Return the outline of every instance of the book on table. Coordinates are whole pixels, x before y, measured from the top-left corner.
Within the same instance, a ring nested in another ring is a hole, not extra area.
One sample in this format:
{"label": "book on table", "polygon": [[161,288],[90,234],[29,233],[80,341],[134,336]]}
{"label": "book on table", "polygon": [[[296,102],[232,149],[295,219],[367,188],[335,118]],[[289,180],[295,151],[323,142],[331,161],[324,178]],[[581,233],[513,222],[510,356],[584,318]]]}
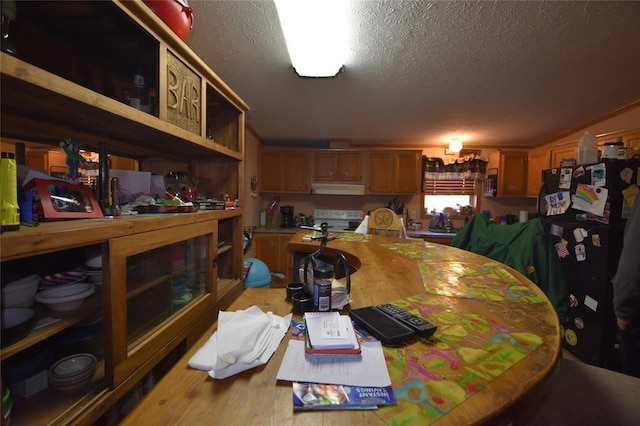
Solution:
{"label": "book on table", "polygon": [[341,315],[337,312],[311,312],[304,314],[304,319],[306,330],[305,334],[307,351],[336,351],[340,350],[355,351],[360,354],[360,345],[352,323],[350,317],[346,315]]}
{"label": "book on table", "polygon": [[381,387],[351,386],[332,384],[328,384],[301,382],[293,382],[293,410],[372,410],[376,409],[381,405],[395,405],[397,402],[392,390],[391,386]]}

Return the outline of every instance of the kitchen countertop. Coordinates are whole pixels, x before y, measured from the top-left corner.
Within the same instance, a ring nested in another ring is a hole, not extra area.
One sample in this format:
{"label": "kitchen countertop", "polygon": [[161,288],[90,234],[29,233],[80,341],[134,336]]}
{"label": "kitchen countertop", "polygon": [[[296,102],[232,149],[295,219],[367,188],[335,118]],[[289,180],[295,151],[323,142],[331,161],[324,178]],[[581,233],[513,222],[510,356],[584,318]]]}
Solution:
{"label": "kitchen countertop", "polygon": [[[419,314],[438,326],[438,332],[429,340],[420,339],[401,347],[384,349],[399,405],[373,411],[329,411],[293,412],[291,383],[277,381],[276,377],[287,346],[287,335],[266,365],[249,370],[224,380],[212,380],[205,372],[188,368],[187,361],[213,334],[217,323],[210,327],[123,421],[123,425],[154,424],[207,424],[214,420],[218,424],[300,424],[311,425],[334,424],[379,424],[402,423],[452,425],[484,423],[507,424],[525,420],[530,408],[543,397],[548,378],[554,371],[561,355],[561,334],[556,312],[544,294],[536,285],[514,269],[477,254],[431,242],[342,232],[336,240],[329,241],[324,253],[329,256],[343,253],[358,270],[352,274],[351,303],[345,310],[389,302],[398,303]],[[264,311],[283,316],[291,312],[291,303],[285,299],[285,289],[248,288],[227,309],[232,312],[255,305]],[[295,234],[289,244],[290,255],[315,251],[319,241],[305,241],[303,231]],[[302,320],[297,313],[293,319]]]}
{"label": "kitchen countertop", "polygon": [[[456,232],[455,231],[447,233],[448,232],[440,232],[428,230],[408,230],[406,234],[410,237],[419,238],[425,237],[436,238],[452,238],[456,236]],[[294,234],[301,230],[296,227],[291,228],[271,227],[256,227],[253,233],[271,233]],[[333,229],[329,229],[330,233],[335,231]],[[334,232],[341,232],[343,230],[338,230]]]}
{"label": "kitchen countertop", "polygon": [[441,238],[451,238],[455,237],[457,233],[456,231],[448,232],[441,232],[429,230],[407,230],[407,235],[410,237],[414,237],[418,238],[422,237]]}
{"label": "kitchen countertop", "polygon": [[259,226],[255,228],[254,233],[275,233],[290,234],[294,234],[299,231],[301,231],[301,229],[297,227],[286,228],[282,228],[278,226],[266,227],[261,227]]}

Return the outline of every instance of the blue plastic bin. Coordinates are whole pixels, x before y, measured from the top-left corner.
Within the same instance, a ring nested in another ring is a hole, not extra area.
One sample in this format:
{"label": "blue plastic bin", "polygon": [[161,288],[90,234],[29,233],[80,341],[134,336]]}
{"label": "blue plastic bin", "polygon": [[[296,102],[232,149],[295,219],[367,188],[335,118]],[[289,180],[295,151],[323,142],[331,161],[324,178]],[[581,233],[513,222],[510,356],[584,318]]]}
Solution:
{"label": "blue plastic bin", "polygon": [[271,274],[266,264],[262,261],[258,259],[254,258],[245,258],[244,261],[246,264],[247,262],[251,263],[247,276],[244,282],[244,288],[256,287],[259,288],[269,288],[271,281]]}

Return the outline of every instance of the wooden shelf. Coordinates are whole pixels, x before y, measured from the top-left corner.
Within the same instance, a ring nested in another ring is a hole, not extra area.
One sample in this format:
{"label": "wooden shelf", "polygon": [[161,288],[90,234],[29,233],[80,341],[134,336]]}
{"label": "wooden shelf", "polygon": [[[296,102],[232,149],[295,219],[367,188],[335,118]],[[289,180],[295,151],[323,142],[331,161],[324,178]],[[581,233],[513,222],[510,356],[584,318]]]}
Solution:
{"label": "wooden shelf", "polygon": [[0,352],[0,360],[4,360],[62,331],[75,325],[97,317],[102,314],[102,300],[103,296],[98,285],[95,293],[86,299],[84,303],[76,309],[66,312],[55,312],[42,305],[36,305],[36,314],[37,320],[50,317],[61,320],[33,331],[22,339],[4,348]]}
{"label": "wooden shelf", "polygon": [[[169,170],[185,170],[200,179],[199,190],[204,194],[228,193],[243,202],[245,117],[248,106],[142,2],[117,0],[100,2],[86,1],[65,2],[63,7],[47,1],[19,2],[20,29],[14,38],[20,57],[0,53],[0,121],[0,137],[12,143],[24,143],[28,155],[31,145],[42,144],[59,149],[59,142],[71,138],[81,141],[83,149],[132,159],[138,170],[164,176]],[[102,315],[104,319],[104,357],[93,383],[85,389],[67,394],[49,389],[17,403],[13,418],[15,424],[70,424],[91,425],[106,413],[162,359],[160,355],[184,341],[192,341],[200,329],[193,324],[211,322],[223,296],[227,305],[243,290],[239,279],[242,269],[242,209],[176,214],[143,214],[111,218],[51,221],[0,235],[3,276],[20,276],[28,263],[41,261],[32,273],[44,274],[64,263],[73,263],[89,246],[102,250],[106,294],[95,293],[77,310],[59,314],[38,305],[36,318],[59,317],[63,320],[44,326],[0,351],[0,359],[21,359],[24,351],[44,341],[51,342],[66,329]],[[142,254],[185,240],[205,237],[197,248],[207,255],[196,260],[206,278],[198,277],[194,299],[183,305],[173,305],[170,277],[142,282],[142,286],[127,292],[127,256]],[[196,114],[176,115],[167,95],[170,86],[169,71],[186,71],[179,76],[184,84],[201,91]],[[156,87],[158,106],[151,114],[130,107],[125,94],[140,66],[150,89]],[[128,321],[137,313],[144,319],[154,317],[129,340]],[[132,297],[144,298],[143,292],[150,292],[142,313],[129,306]],[[217,234],[228,243],[219,248],[215,244]],[[205,137],[209,127],[214,140]],[[131,350],[131,340],[140,345]],[[219,273],[224,279],[214,282]],[[154,293],[162,288],[161,297]]]}
{"label": "wooden shelf", "polygon": [[109,219],[85,219],[42,223],[36,227],[21,227],[20,232],[7,232],[0,235],[0,244],[2,248],[2,261],[9,260],[67,249],[101,243],[110,239],[142,232],[148,232],[201,221],[242,216],[242,209],[233,210],[213,210],[190,213],[155,215],[141,215],[125,216]]}
{"label": "wooden shelf", "polygon": [[217,254],[220,255],[232,249],[234,247],[231,245],[224,245],[218,249]]}
{"label": "wooden shelf", "polygon": [[[99,360],[97,366],[96,372],[91,382],[84,387],[72,392],[62,392],[50,386],[46,389],[28,398],[14,396],[14,408],[12,412],[12,417],[19,420],[19,424],[31,425],[42,424],[44,419],[65,418],[73,417],[73,412],[79,412],[104,391],[107,389],[104,371],[104,360]],[[59,422],[53,421],[52,424],[59,424]]]}
{"label": "wooden shelf", "polygon": [[[197,158],[209,158],[221,155],[241,160],[242,154],[226,148],[151,115],[137,110],[116,100],[104,96],[43,70],[33,67],[17,58],[0,52],[2,67],[2,95],[1,100],[2,136],[57,146],[59,141],[72,137],[82,141],[84,149],[98,151],[100,142],[106,142],[110,154],[138,157],[156,157],[160,151],[166,156],[184,159]],[[70,116],[82,117],[82,120],[69,121]],[[47,102],[41,102],[44,90],[47,95]]]}

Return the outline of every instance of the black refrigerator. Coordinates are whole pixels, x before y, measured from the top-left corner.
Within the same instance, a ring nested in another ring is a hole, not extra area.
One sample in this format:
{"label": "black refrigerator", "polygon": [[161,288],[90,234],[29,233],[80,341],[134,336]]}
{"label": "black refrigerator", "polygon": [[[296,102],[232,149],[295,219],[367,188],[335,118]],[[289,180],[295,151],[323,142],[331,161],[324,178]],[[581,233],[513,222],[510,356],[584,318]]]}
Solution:
{"label": "black refrigerator", "polygon": [[613,310],[613,289],[611,280],[615,273],[622,246],[624,228],[631,209],[629,195],[639,184],[640,159],[620,160],[604,159],[600,163],[543,170],[543,183],[538,199],[538,214],[542,217],[560,262],[569,295],[570,305],[568,318],[561,318],[564,347],[587,363],[613,370],[620,371],[619,348],[616,322]]}

